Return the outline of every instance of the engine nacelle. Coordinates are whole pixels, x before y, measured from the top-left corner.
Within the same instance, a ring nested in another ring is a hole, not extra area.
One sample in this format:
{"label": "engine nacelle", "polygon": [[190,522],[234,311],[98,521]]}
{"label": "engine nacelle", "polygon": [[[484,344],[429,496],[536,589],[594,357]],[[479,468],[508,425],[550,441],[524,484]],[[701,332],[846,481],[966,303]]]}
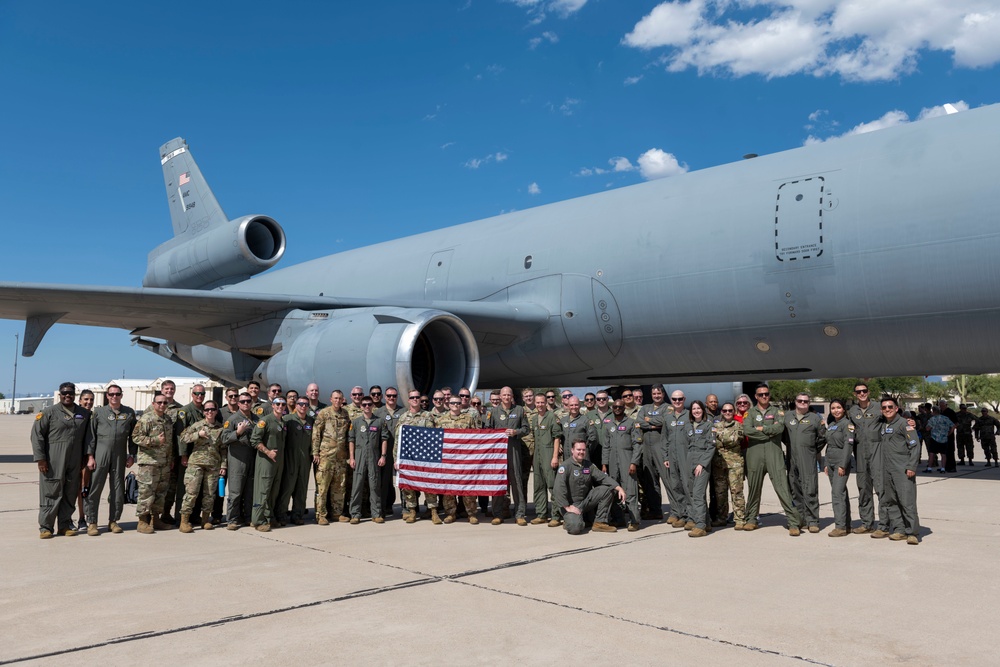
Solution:
{"label": "engine nacelle", "polygon": [[244,280],[273,266],[279,261],[285,251],[286,239],[282,228],[273,218],[260,215],[245,216],[194,235],[184,234],[160,245],[149,254],[146,274],[143,281],[144,287],[205,289]]}
{"label": "engine nacelle", "polygon": [[480,364],[478,348],[471,330],[461,319],[447,312],[428,309],[383,308],[363,308],[316,312],[293,311],[283,322],[282,349],[265,363],[259,376],[268,383],[278,382],[284,387],[304,389],[309,382],[316,382],[325,389],[341,388],[346,394],[353,385],[360,385],[367,389],[370,385],[395,386],[402,393],[415,388],[425,393],[442,386],[475,388],[478,381]]}

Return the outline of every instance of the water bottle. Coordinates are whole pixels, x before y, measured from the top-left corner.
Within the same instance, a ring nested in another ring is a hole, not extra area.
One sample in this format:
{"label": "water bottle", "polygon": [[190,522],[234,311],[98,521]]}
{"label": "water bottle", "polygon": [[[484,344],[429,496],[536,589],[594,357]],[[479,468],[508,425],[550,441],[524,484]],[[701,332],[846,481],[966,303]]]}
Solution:
{"label": "water bottle", "polygon": [[225,494],[226,478],[220,475],[218,482],[218,498],[224,498]]}

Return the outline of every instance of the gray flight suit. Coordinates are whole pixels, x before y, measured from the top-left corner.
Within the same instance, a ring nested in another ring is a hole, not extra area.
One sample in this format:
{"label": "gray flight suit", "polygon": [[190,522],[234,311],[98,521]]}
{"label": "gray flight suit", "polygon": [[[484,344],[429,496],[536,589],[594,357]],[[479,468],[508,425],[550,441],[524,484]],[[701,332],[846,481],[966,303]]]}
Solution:
{"label": "gray flight suit", "polygon": [[[847,531],[851,529],[852,518],[849,493],[847,487],[851,469],[851,463],[854,441],[854,426],[846,415],[838,421],[828,425],[826,435],[827,444],[826,457],[827,474],[831,484],[832,506],[834,514],[835,527]],[[842,478],[838,473],[838,467],[844,468],[846,474]]]}
{"label": "gray flight suit", "polygon": [[788,438],[791,463],[789,475],[789,482],[803,526],[819,526],[818,476],[817,467],[818,456],[824,448],[826,427],[821,416],[812,411],[800,416],[797,411],[789,411],[784,414],[785,432]]}
{"label": "gray flight suit", "polygon": [[254,475],[253,509],[251,524],[255,526],[277,522],[274,509],[283,472],[286,428],[285,423],[275,415],[272,411],[260,418],[255,425],[250,439],[251,445],[256,450],[260,444],[267,449],[278,453],[274,461],[258,449],[256,453],[257,458]]}
{"label": "gray flight suit", "polygon": [[88,411],[75,404],[67,408],[58,403],[48,407],[36,415],[31,434],[33,462],[46,461],[48,465],[48,472],[39,474],[39,530],[53,532],[57,520],[59,532],[73,528],[72,518],[80,488],[83,452],[89,446]]}
{"label": "gray flight suit", "polygon": [[[602,460],[606,462],[607,472],[626,491],[627,523],[636,525],[640,523],[637,476],[643,461],[643,441],[645,437],[638,422],[623,415],[623,419],[619,422],[612,418],[608,424],[601,423],[605,434]],[[630,465],[635,465],[638,471],[635,476],[629,474]]]}
{"label": "gray flight suit", "polygon": [[367,483],[369,494],[372,519],[382,516],[379,461],[387,448],[388,436],[384,419],[374,415],[369,419],[363,415],[353,420],[348,437],[355,462],[350,507],[352,519],[360,519],[362,512],[362,495]]}
{"label": "gray flight suit", "polygon": [[[780,445],[784,426],[784,413],[772,405],[764,412],[755,404],[744,417],[743,426],[748,442],[746,457],[747,478],[748,484],[746,518],[748,523],[755,524],[759,513],[761,496],[765,474],[770,478],[772,486],[785,513],[789,529],[800,527],[800,517],[793,504],[788,482],[784,456]],[[762,427],[763,431],[758,431],[756,427]]]}
{"label": "gray flight suit", "polygon": [[286,427],[285,438],[285,457],[280,489],[275,504],[275,515],[280,524],[287,521],[289,500],[292,504],[291,515],[294,521],[302,521],[306,515],[306,500],[312,461],[312,435],[314,419],[307,415],[301,420],[296,413],[292,413],[282,417]]}
{"label": "gray flight suit", "polygon": [[[682,431],[678,439],[684,443],[686,454],[685,458],[684,479],[689,511],[689,519],[695,523],[696,528],[706,529],[709,525],[707,495],[712,475],[712,462],[715,455],[715,425],[707,416],[701,422],[689,421],[686,431]],[[700,475],[694,474],[699,464],[703,469]]]}
{"label": "gray flight suit", "polygon": [[[224,423],[223,442],[228,446],[227,467],[227,484],[228,488],[227,521],[230,525],[238,525],[242,522],[248,523],[252,514],[252,509],[255,451],[250,442],[254,423],[252,416],[246,416],[241,413],[237,413]],[[249,425],[239,436],[236,429],[245,422]]]}
{"label": "gray flight suit", "polygon": [[388,441],[385,464],[380,470],[380,482],[381,504],[384,514],[392,517],[396,496],[394,482],[394,467],[395,459],[393,453],[395,444],[394,440],[399,417],[404,412],[404,408],[397,405],[396,409],[391,411],[387,405],[379,408],[374,414],[383,420],[385,424]]}
{"label": "gray flight suit", "polygon": [[562,519],[561,507],[552,502],[551,508],[549,500],[552,493],[555,477],[555,469],[551,467],[554,451],[554,441],[563,437],[562,427],[554,412],[547,410],[543,416],[536,411],[530,416],[530,426],[534,441],[534,504],[536,517],[542,519]]}
{"label": "gray flight suit", "polygon": [[851,406],[848,411],[848,416],[855,428],[855,439],[856,479],[858,491],[858,509],[860,518],[864,527],[870,530],[878,529],[887,531],[890,518],[880,504],[876,524],[876,517],[873,491],[880,499],[882,495],[882,475],[879,465],[878,446],[879,438],[878,431],[881,414],[880,404],[872,401],[866,409],[857,404]]}
{"label": "gray flight suit", "polygon": [[689,501],[684,480],[684,472],[687,468],[687,455],[684,437],[687,431],[690,420],[690,414],[686,409],[679,414],[669,408],[662,418],[663,451],[664,459],[670,463],[669,468],[664,468],[664,476],[663,481],[667,491],[670,504],[670,515],[685,522],[691,519]]}
{"label": "gray flight suit", "polygon": [[88,524],[96,524],[98,519],[100,500],[106,481],[110,474],[111,484],[108,498],[109,506],[109,522],[118,522],[122,514],[124,502],[124,479],[127,457],[137,455],[137,447],[132,438],[132,432],[137,422],[135,411],[129,407],[122,405],[117,413],[109,406],[97,406],[92,413],[90,423],[91,435],[88,454],[95,457],[95,468],[92,473],[90,489],[85,502],[85,516]]}
{"label": "gray flight suit", "polygon": [[[571,459],[562,462],[557,470],[553,493],[554,501],[564,512],[564,528],[569,534],[576,535],[583,533],[591,516],[595,522],[607,523],[611,505],[614,497],[614,490],[617,484],[612,477],[604,473],[588,460],[578,463]],[[571,505],[580,510],[580,514],[565,511]]]}
{"label": "gray flight suit", "polygon": [[492,409],[484,425],[486,429],[513,429],[516,435],[508,437],[508,450],[507,454],[509,495],[493,496],[492,513],[494,517],[502,519],[512,500],[515,507],[514,517],[524,519],[526,512],[526,499],[524,491],[525,487],[523,477],[523,459],[527,454],[527,450],[521,438],[529,432],[529,426],[522,406],[512,405],[509,410],[501,404]]}
{"label": "gray flight suit", "polygon": [[893,510],[889,515],[899,517],[898,522],[890,526],[891,532],[917,536],[920,531],[916,500],[916,478],[909,478],[906,474],[907,469],[916,473],[919,465],[921,449],[916,431],[909,428],[906,419],[897,413],[893,420],[889,422],[882,420],[878,432],[880,439],[879,452],[884,479],[884,494],[881,501],[888,508]]}
{"label": "gray flight suit", "polygon": [[639,408],[635,421],[642,433],[641,458],[638,481],[642,488],[642,511],[648,519],[657,520],[662,519],[662,497],[660,489],[661,478],[667,491],[672,515],[681,504],[672,494],[673,490],[669,482],[669,472],[664,465],[666,459],[666,437],[663,432],[663,419],[671,409],[668,404],[646,404]]}
{"label": "gray flight suit", "polygon": [[572,458],[572,446],[575,441],[583,441],[587,443],[588,451],[588,459],[600,467],[601,462],[602,449],[596,429],[588,418],[581,413],[574,418],[568,413],[559,419],[563,435],[563,449],[561,460],[567,460]]}

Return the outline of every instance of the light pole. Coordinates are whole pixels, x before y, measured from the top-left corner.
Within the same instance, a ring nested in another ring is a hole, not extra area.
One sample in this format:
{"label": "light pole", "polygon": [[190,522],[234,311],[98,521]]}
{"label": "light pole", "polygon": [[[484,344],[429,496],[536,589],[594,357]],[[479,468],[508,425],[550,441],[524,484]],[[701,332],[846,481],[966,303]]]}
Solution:
{"label": "light pole", "polygon": [[15,333],[15,349],[14,362],[13,383],[11,401],[11,414],[16,414],[16,382],[17,360],[18,354],[19,334]]}

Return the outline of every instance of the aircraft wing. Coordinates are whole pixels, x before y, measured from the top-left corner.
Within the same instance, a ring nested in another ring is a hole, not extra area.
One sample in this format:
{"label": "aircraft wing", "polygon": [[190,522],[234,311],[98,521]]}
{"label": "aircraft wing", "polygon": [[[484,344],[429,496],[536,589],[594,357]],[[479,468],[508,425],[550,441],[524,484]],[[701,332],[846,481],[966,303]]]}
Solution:
{"label": "aircraft wing", "polygon": [[177,341],[191,345],[218,345],[218,340],[205,333],[206,329],[264,318],[295,309],[311,311],[380,307],[439,309],[462,318],[474,332],[513,338],[533,332],[549,318],[549,311],[537,305],[488,302],[443,301],[414,302],[282,294],[252,293],[233,290],[205,290],[96,286],[0,282],[0,318],[26,321],[22,354],[32,356],[48,329],[55,323],[62,323],[126,329],[138,334]]}

